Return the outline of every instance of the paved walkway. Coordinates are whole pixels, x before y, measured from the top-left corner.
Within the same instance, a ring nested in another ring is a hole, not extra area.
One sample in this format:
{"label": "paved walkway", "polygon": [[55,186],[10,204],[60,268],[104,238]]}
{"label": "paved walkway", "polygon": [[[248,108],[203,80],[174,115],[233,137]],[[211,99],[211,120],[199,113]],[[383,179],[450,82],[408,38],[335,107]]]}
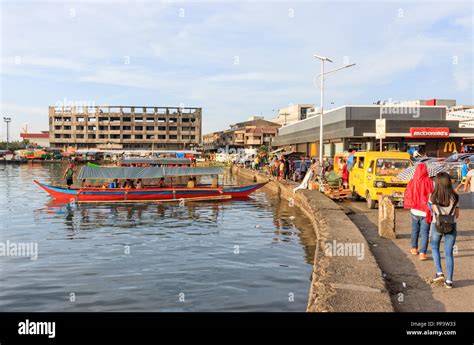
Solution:
{"label": "paved walkway", "polygon": [[[431,255],[431,246],[429,246],[427,261],[420,261],[417,257],[409,254],[411,226],[409,211],[402,209],[396,209],[396,222],[397,240],[391,240],[380,238],[377,232],[378,210],[369,210],[364,202],[358,202],[352,201],[339,204],[346,209],[350,218],[359,228],[366,239],[380,267],[386,274],[386,280],[395,310],[400,311],[461,311],[474,312],[474,194],[461,195],[461,211],[458,223],[457,254],[455,254],[454,289],[449,290],[442,285],[430,285],[430,279],[434,276],[435,270]],[[444,267],[444,257],[442,248],[441,253]]]}

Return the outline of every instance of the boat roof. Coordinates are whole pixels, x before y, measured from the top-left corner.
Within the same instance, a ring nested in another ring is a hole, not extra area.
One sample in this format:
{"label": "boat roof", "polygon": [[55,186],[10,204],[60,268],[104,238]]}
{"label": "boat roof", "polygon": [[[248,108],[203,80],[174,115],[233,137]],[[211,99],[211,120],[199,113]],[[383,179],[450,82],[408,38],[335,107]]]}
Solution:
{"label": "boat roof", "polygon": [[100,168],[85,166],[81,168],[77,178],[79,179],[145,179],[167,177],[213,175],[223,174],[223,168],[215,167],[200,167],[196,168],[184,167],[98,167]]}
{"label": "boat roof", "polygon": [[148,164],[157,165],[161,164],[162,165],[177,164],[182,165],[187,164],[191,164],[191,160],[186,158],[127,158],[120,160],[121,165],[122,164]]}

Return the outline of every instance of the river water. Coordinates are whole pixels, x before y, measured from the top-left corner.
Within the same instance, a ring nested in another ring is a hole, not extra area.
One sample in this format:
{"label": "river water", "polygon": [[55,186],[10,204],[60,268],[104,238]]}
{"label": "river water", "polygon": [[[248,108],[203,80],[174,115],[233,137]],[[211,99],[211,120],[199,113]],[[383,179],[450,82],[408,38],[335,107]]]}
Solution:
{"label": "river water", "polygon": [[[0,250],[0,295],[0,311],[305,311],[312,268],[315,238],[308,219],[294,206],[261,189],[245,200],[238,200],[188,203],[183,206],[172,203],[123,204],[93,205],[88,204],[64,205],[52,203],[50,197],[32,182],[34,178],[47,183],[58,184],[64,166],[60,164],[35,163],[18,166],[0,165]],[[31,244],[27,257],[15,254],[12,247]],[[224,175],[225,184],[249,184],[231,175]]]}

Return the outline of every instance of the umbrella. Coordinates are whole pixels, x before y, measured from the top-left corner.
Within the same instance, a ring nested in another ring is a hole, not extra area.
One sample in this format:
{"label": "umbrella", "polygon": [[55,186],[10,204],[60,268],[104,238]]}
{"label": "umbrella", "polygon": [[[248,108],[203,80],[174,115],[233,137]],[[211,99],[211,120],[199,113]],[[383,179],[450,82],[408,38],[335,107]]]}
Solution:
{"label": "umbrella", "polygon": [[[406,181],[413,179],[416,167],[416,165],[409,167],[404,170],[397,175],[397,178]],[[428,172],[429,177],[433,177],[437,175],[438,173],[447,170],[444,166],[436,164],[427,164]],[[423,164],[425,163],[420,163]]]}

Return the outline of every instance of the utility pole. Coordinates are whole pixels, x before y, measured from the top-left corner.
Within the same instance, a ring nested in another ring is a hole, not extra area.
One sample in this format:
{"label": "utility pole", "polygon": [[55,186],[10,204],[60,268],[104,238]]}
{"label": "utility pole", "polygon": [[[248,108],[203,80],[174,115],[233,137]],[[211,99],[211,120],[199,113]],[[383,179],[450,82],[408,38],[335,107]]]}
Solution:
{"label": "utility pole", "polygon": [[9,123],[11,122],[11,118],[9,117],[3,117],[5,123],[6,121],[7,127],[7,139],[6,148],[8,151],[9,145]]}

